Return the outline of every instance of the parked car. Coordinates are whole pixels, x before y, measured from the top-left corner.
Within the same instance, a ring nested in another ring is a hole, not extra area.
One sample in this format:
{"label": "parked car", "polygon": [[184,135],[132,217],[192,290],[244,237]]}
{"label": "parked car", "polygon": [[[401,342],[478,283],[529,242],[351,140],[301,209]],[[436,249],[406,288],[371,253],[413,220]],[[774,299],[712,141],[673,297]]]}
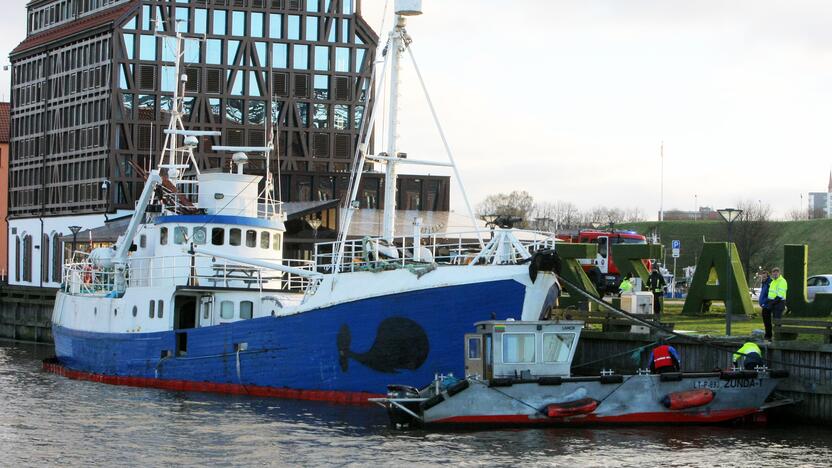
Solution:
{"label": "parked car", "polygon": [[812,301],[817,293],[832,293],[832,275],[818,275],[816,276],[812,276],[807,279],[807,299]]}

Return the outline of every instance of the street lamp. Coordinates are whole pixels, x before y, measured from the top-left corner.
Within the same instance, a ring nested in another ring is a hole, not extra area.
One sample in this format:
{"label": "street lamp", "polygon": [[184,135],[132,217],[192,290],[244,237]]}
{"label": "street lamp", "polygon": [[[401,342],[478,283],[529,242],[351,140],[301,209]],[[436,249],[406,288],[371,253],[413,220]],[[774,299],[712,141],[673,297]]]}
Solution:
{"label": "street lamp", "polygon": [[310,216],[306,220],[309,225],[313,229],[315,242],[317,242],[318,230],[322,224],[322,220],[319,218]]}
{"label": "street lamp", "polygon": [[76,250],[77,236],[78,232],[83,228],[80,226],[74,225],[68,227],[72,233],[73,234],[72,249],[70,255],[70,259],[74,261],[74,255]]}
{"label": "street lamp", "polygon": [[728,224],[728,260],[726,270],[726,281],[727,283],[725,304],[726,312],[726,335],[730,337],[731,333],[732,288],[732,279],[731,275],[733,271],[732,256],[732,227],[735,220],[738,219],[743,212],[743,210],[732,208],[725,208],[717,210],[720,215]]}

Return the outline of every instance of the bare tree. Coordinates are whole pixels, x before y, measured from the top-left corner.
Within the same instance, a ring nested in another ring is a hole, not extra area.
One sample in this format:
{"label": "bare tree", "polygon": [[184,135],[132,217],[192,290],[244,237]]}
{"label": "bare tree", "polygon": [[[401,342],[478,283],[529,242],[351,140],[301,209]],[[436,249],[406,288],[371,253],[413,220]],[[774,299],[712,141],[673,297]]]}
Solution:
{"label": "bare tree", "polygon": [[535,205],[533,197],[527,191],[513,191],[510,193],[501,193],[489,195],[477,207],[477,213],[479,216],[488,215],[506,215],[518,217],[523,220],[519,227],[529,227]]}
{"label": "bare tree", "polygon": [[809,210],[802,209],[798,208],[791,209],[786,215],[786,219],[790,221],[796,221],[807,220],[811,218],[811,214]]}
{"label": "bare tree", "polygon": [[558,231],[578,228],[580,212],[577,207],[570,202],[561,201],[551,202],[539,202],[536,206],[534,215],[537,219],[545,224],[547,230]]}
{"label": "bare tree", "polygon": [[764,265],[777,249],[774,243],[776,239],[776,232],[771,220],[772,210],[771,206],[758,201],[746,200],[738,203],[737,207],[744,211],[734,223],[733,230],[733,240],[738,250],[746,276],[752,273],[752,265]]}

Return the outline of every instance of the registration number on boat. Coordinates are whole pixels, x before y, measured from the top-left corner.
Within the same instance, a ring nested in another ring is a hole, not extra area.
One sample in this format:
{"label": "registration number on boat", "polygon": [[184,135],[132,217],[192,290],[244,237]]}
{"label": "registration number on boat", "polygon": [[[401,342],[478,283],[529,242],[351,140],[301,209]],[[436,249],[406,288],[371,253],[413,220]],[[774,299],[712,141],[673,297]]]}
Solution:
{"label": "registration number on boat", "polygon": [[747,388],[762,387],[762,379],[746,378],[748,379],[736,379],[723,381],[715,380],[709,380],[695,381],[693,385],[693,389],[700,389],[704,388],[709,389],[732,388]]}

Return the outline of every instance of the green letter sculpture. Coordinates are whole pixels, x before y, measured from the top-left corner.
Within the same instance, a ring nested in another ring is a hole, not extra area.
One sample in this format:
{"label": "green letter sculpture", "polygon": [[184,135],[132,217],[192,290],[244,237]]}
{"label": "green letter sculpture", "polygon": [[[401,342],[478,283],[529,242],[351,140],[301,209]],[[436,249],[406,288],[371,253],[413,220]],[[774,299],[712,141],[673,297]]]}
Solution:
{"label": "green letter sculpture", "polygon": [[[594,259],[597,255],[598,244],[586,244],[560,243],[556,246],[556,250],[563,262],[561,276],[568,281],[582,288],[594,296],[599,298],[599,294],[595,286],[586,274],[578,259],[585,259],[589,258]],[[570,287],[563,285],[563,290],[569,295],[563,296],[559,299],[559,307],[578,307],[579,303],[586,302],[586,300],[583,296],[570,293]]]}
{"label": "green letter sculpture", "polygon": [[662,244],[616,244],[612,250],[614,261],[620,273],[622,279],[629,273],[641,279],[642,288],[646,289],[650,273],[644,263],[645,260],[661,258],[663,249]]}
{"label": "green letter sculpture", "polygon": [[[730,243],[732,264],[731,272],[727,272],[729,243],[705,242],[703,247],[682,312],[685,315],[697,315],[703,313],[705,301],[720,300],[724,301],[727,295],[726,286],[731,280],[731,306],[734,312],[741,310],[742,314],[749,315],[753,308],[745,275],[735,244]],[[714,275],[718,282],[708,281]]]}
{"label": "green letter sculpture", "polygon": [[784,258],[783,275],[788,282],[787,305],[792,315],[802,317],[817,316],[828,316],[832,310],[832,294],[817,294],[811,303],[807,298],[807,287],[808,245],[784,245]]}

